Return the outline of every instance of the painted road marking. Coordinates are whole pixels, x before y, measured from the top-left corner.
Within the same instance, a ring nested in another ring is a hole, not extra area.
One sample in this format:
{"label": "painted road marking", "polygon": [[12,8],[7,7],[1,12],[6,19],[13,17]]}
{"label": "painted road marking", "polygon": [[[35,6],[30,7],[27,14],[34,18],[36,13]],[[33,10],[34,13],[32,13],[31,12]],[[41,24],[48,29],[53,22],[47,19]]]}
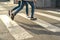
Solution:
{"label": "painted road marking", "polygon": [[[30,20],[33,22],[45,28],[50,31],[55,32],[60,32],[60,28],[57,27],[51,24],[44,21],[40,19],[38,19],[34,21]],[[18,15],[23,17],[29,20],[31,19],[27,18],[25,14],[23,13],[19,14]]]}
{"label": "painted road marking", "polygon": [[32,38],[33,36],[28,33],[25,29],[20,26],[15,22],[10,19],[7,15],[0,15],[0,18],[2,21],[4,23],[11,34],[16,40],[22,40],[23,39]]}
{"label": "painted road marking", "polygon": [[55,14],[60,14],[60,12],[52,11],[46,11],[44,12],[49,12]]}
{"label": "painted road marking", "polygon": [[46,17],[54,19],[58,21],[60,21],[60,17],[53,16],[51,15],[38,12],[35,12],[35,14],[41,15]]}

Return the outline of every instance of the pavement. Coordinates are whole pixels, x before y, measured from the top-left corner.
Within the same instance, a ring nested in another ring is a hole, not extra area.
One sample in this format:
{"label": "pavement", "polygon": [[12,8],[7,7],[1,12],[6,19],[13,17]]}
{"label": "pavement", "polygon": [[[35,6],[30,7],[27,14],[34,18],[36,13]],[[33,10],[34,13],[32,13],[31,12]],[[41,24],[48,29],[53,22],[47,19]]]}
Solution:
{"label": "pavement", "polygon": [[[34,17],[37,17],[37,20],[33,21],[34,20],[29,20],[31,19],[27,17],[25,13],[25,6],[24,9],[15,16],[14,20],[11,20],[10,16],[8,14],[8,10],[13,9],[11,8],[15,7],[15,4],[10,5],[10,6],[7,4],[2,4],[4,5],[0,4],[0,9],[1,7],[0,12],[0,40],[60,40],[60,9],[50,9],[52,8],[48,9],[35,9],[35,13]],[[29,8],[29,14],[30,12],[31,8],[30,10]],[[17,5],[16,4],[16,6],[17,6]]]}

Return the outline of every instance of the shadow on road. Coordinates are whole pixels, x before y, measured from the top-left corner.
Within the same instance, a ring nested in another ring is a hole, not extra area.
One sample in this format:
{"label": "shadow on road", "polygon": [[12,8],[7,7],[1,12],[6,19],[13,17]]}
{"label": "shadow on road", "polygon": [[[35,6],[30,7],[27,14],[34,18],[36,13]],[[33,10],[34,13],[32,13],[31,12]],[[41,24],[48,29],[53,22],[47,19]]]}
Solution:
{"label": "shadow on road", "polygon": [[39,35],[43,34],[48,35],[53,35],[60,36],[60,32],[53,32],[49,31],[41,26],[37,25],[30,25],[20,22],[18,22],[20,26],[22,26],[24,29],[29,31],[35,34]]}

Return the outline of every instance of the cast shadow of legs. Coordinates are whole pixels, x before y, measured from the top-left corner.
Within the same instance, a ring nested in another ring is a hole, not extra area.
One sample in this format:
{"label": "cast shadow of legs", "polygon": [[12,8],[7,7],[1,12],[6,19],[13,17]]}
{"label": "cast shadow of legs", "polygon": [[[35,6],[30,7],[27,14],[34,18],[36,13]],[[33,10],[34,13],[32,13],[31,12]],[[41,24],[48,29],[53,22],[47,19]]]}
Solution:
{"label": "cast shadow of legs", "polygon": [[[29,31],[35,34],[39,35],[44,34],[49,35],[53,35],[60,36],[60,32],[53,32],[49,31],[41,26],[37,25],[32,25],[28,24],[30,25],[20,22],[19,21],[19,25],[22,26],[24,29]],[[21,25],[21,24],[22,24],[23,25]]]}

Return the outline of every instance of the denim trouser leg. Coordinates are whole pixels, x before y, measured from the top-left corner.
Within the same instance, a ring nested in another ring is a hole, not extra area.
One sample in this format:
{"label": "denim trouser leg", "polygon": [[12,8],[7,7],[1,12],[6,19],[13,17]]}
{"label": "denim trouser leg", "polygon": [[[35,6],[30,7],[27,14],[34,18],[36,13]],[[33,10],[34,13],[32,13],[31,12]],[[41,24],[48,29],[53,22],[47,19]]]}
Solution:
{"label": "denim trouser leg", "polygon": [[28,2],[31,6],[32,10],[31,8],[31,18],[33,18],[34,14],[34,2],[32,1],[28,1]]}
{"label": "denim trouser leg", "polygon": [[21,6],[18,8],[17,9],[14,13],[15,16],[21,9],[23,9],[25,2],[23,1]]}
{"label": "denim trouser leg", "polygon": [[26,14],[28,17],[28,5],[26,1]]}
{"label": "denim trouser leg", "polygon": [[20,7],[20,5],[21,1],[18,1],[18,6],[17,6],[10,11],[14,12],[13,11]]}

